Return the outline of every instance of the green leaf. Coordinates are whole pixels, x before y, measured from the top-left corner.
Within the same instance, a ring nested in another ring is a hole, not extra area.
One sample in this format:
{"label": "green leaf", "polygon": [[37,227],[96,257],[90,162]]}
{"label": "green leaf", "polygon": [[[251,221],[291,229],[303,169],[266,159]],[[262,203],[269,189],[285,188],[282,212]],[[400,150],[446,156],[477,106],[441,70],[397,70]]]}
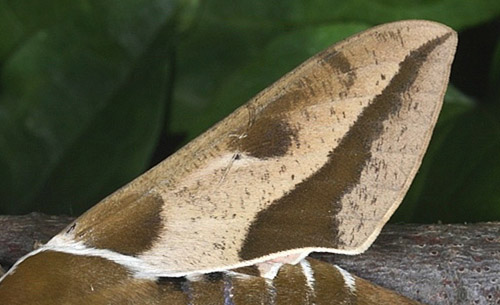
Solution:
{"label": "green leaf", "polygon": [[[1,5],[9,7],[23,35],[17,38],[15,48],[10,43],[1,67],[0,122],[0,193],[2,200],[1,212],[23,213],[33,210],[55,213],[81,213],[109,192],[110,187],[115,188],[137,175],[147,164],[159,133],[166,94],[166,78],[168,70],[169,50],[173,45],[169,38],[174,36],[174,3],[167,1],[99,1],[74,3],[72,9],[48,11],[28,5],[21,5],[20,1]],[[65,1],[47,1],[47,7],[65,7]],[[37,14],[45,18],[28,18]]]}
{"label": "green leaf", "polygon": [[444,23],[458,30],[468,26],[490,20],[498,15],[500,11],[500,2],[495,0],[426,0],[422,1],[406,0],[339,0],[335,1],[327,0],[297,0],[275,1],[252,1],[238,0],[234,1],[220,0],[207,1],[207,14],[212,21],[217,20],[235,26],[259,27],[263,28],[278,24],[288,27],[298,27],[308,25],[330,24],[342,22],[356,22],[372,24],[376,24],[405,19],[424,19],[433,20]]}
{"label": "green leaf", "polygon": [[496,45],[492,60],[491,71],[489,79],[489,87],[491,89],[488,95],[491,99],[496,101],[495,106],[497,114],[500,114],[500,85],[499,87],[500,81],[500,39]]}

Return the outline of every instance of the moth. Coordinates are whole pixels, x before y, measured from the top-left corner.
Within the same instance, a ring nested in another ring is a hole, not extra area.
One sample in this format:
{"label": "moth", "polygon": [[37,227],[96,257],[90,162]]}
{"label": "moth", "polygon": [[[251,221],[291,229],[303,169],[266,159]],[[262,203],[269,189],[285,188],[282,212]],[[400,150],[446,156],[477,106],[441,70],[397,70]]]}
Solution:
{"label": "moth", "polygon": [[375,27],[338,43],[309,59],[164,161],[109,196],[85,213],[47,243],[19,260],[0,280],[0,303],[5,304],[392,304],[419,304],[354,276],[341,268],[306,258],[312,251],[352,255],[362,253],[371,245],[406,193],[419,167],[441,108],[457,43],[457,34],[451,29],[435,22],[414,20],[391,23]]}

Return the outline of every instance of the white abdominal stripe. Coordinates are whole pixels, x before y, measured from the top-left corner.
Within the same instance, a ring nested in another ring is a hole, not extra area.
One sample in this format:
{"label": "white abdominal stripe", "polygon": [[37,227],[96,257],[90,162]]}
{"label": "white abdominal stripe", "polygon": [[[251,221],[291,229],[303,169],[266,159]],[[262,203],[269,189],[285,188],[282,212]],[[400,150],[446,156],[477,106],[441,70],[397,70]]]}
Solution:
{"label": "white abdominal stripe", "polygon": [[355,278],[347,271],[336,265],[334,265],[343,277],[345,285],[350,291],[354,293],[356,291],[355,282]]}
{"label": "white abdominal stripe", "polygon": [[311,290],[314,290],[314,282],[315,284],[314,272],[311,267],[310,263],[305,259],[303,259],[300,261],[300,265],[303,271],[304,275],[306,279],[306,282],[308,286]]}

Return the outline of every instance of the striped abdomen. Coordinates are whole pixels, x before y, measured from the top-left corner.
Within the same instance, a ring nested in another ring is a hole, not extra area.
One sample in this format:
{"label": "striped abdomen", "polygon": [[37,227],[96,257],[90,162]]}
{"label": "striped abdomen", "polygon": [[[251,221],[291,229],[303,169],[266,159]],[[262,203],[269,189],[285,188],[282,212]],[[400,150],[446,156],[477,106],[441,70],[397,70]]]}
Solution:
{"label": "striped abdomen", "polygon": [[16,305],[45,304],[104,304],[197,305],[222,304],[226,305],[279,304],[287,305],[300,304],[317,304],[367,305],[420,304],[415,302],[352,275],[340,268],[317,260],[307,259],[296,265],[283,265],[272,281],[259,276],[256,268],[248,267],[230,271],[176,278],[138,278],[121,265],[101,257],[77,255],[52,251],[43,251],[27,258],[12,271],[0,284],[0,293],[2,304]]}

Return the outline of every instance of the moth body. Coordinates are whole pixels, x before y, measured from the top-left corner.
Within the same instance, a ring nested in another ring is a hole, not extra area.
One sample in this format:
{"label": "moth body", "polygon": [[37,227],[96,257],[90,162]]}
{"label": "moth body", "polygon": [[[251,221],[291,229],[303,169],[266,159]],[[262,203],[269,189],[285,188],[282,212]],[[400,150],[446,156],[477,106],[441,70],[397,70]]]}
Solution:
{"label": "moth body", "polygon": [[[195,304],[271,305],[282,304],[314,304],[318,305],[339,304],[363,305],[368,304],[388,305],[399,304],[415,305],[419,304],[395,293],[356,277],[339,267],[313,259],[303,260],[295,265],[284,264],[273,279],[267,279],[260,276],[256,267],[248,267],[229,271],[178,277],[136,278],[131,272],[119,264],[100,257],[79,255],[46,250],[28,258],[15,270],[18,275],[25,276],[37,271],[37,277],[31,279],[29,285],[17,281],[21,278],[12,277],[5,280],[0,288],[0,292],[9,305],[35,304],[39,305],[68,304],[82,305],[87,304],[101,305],[110,304],[184,305]],[[59,268],[54,268],[46,263],[56,263]]]}

